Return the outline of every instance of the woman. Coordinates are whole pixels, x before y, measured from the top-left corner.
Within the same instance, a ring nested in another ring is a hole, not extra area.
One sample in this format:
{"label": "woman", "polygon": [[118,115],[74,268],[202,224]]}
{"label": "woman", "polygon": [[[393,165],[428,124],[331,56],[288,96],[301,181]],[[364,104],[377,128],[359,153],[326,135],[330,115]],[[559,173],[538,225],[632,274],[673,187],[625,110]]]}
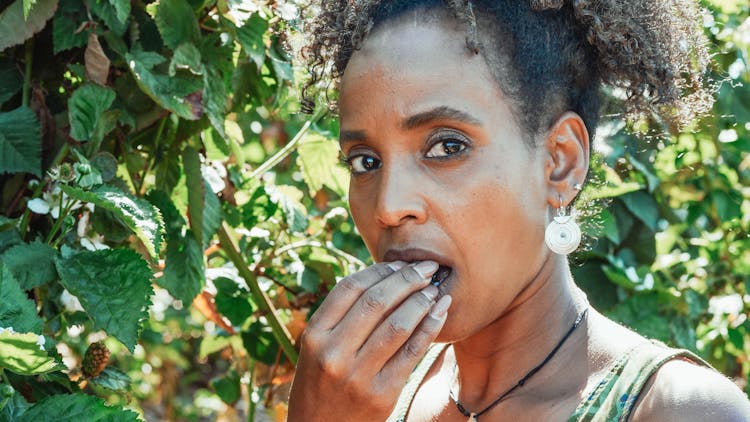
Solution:
{"label": "woman", "polygon": [[591,137],[597,122],[601,84],[618,87],[626,94],[630,113],[658,112],[672,122],[684,120],[709,106],[700,76],[705,56],[693,27],[697,7],[689,2],[521,0],[481,1],[322,1],[315,23],[310,54],[316,83],[328,68],[339,82],[340,143],[352,172],[350,199],[352,216],[377,265],[341,280],[312,318],[302,340],[301,355],[290,399],[289,421],[383,421],[525,420],[750,421],[750,404],[737,387],[689,353],[666,348],[612,322],[591,308],[572,278],[566,258],[577,232],[566,222],[569,208],[587,177]]}

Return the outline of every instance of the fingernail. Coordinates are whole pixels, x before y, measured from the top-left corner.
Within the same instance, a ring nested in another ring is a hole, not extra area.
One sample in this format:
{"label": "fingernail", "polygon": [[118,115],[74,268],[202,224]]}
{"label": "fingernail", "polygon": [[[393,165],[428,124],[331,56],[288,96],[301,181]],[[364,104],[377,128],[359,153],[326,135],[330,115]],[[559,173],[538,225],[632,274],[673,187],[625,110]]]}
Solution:
{"label": "fingernail", "polygon": [[394,271],[394,272],[399,270],[405,266],[406,264],[405,262],[401,261],[393,261],[395,262],[386,263],[386,265]]}
{"label": "fingernail", "polygon": [[414,265],[415,271],[424,279],[430,277],[438,268],[438,264],[433,261],[422,261]]}
{"label": "fingernail", "polygon": [[423,295],[427,297],[428,300],[433,301],[437,296],[439,292],[438,288],[432,285],[429,285],[420,291]]}
{"label": "fingernail", "polygon": [[442,319],[446,314],[452,302],[452,298],[449,294],[441,298],[432,308],[430,312],[430,316],[435,319]]}

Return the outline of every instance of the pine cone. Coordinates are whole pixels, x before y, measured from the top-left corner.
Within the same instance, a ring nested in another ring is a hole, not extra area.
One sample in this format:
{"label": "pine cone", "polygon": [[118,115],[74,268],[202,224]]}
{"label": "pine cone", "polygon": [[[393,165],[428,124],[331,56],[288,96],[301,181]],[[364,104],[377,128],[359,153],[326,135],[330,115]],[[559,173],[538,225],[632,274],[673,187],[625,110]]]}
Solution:
{"label": "pine cone", "polygon": [[85,354],[82,365],[82,373],[88,378],[93,378],[99,375],[106,367],[110,358],[110,352],[103,342],[101,340],[100,342],[92,343],[88,348]]}

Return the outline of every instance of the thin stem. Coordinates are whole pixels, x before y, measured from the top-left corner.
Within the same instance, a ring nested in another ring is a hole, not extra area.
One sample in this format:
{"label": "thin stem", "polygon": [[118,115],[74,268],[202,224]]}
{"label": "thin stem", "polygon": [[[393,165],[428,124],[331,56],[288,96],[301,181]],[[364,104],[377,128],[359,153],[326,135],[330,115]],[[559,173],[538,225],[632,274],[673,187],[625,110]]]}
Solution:
{"label": "thin stem", "polygon": [[325,107],[317,110],[313,116],[308,120],[305,123],[291,141],[270,158],[264,162],[251,173],[250,179],[259,177],[285,159],[295,148],[307,132],[312,124],[316,123],[325,113]]}
{"label": "thin stem", "polygon": [[223,223],[218,232],[218,237],[221,245],[227,255],[249,287],[256,304],[265,313],[274,336],[279,343],[285,354],[292,364],[297,364],[298,356],[293,344],[291,335],[287,329],[278,318],[277,311],[270,299],[260,287],[258,283],[257,276],[250,270],[245,261],[233,236],[229,234],[233,231],[226,223]]}
{"label": "thin stem", "polygon": [[29,105],[31,85],[31,76],[33,60],[34,44],[35,38],[33,37],[28,40],[25,46],[25,60],[24,83],[22,91],[22,105],[28,107]]}

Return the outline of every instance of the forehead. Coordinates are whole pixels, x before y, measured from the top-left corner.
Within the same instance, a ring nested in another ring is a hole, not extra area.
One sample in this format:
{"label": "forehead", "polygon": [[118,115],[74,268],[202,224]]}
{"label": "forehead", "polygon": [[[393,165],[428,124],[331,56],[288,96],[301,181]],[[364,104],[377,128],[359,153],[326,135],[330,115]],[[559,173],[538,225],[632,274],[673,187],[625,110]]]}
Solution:
{"label": "forehead", "polygon": [[365,119],[374,120],[386,117],[407,118],[411,115],[430,109],[447,106],[467,112],[481,121],[496,120],[499,113],[503,119],[514,121],[510,112],[510,105],[497,84],[483,56],[472,53],[466,46],[466,34],[462,26],[452,18],[426,18],[417,12],[407,12],[402,16],[376,27],[352,56],[341,80],[341,96],[339,102],[342,126],[354,120],[358,124]]}

